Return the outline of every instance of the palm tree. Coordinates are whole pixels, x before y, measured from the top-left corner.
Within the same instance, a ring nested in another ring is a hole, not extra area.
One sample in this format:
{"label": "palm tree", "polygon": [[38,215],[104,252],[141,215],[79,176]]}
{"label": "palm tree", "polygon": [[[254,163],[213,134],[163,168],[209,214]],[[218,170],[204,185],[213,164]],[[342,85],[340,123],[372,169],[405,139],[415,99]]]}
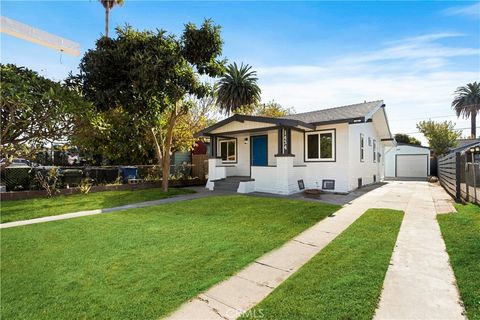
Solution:
{"label": "palm tree", "polygon": [[241,110],[242,107],[250,106],[260,101],[260,95],[261,91],[257,83],[256,71],[251,70],[251,66],[242,64],[239,69],[236,63],[234,63],[227,66],[227,69],[225,74],[219,81],[216,92],[217,95],[216,104],[219,108],[227,114],[234,113]]}
{"label": "palm tree", "polygon": [[457,117],[463,116],[465,119],[470,117],[471,121],[471,134],[472,138],[476,138],[476,117],[480,110],[480,83],[474,82],[475,83],[470,83],[465,86],[460,87],[459,86],[455,92],[456,96],[452,103],[452,108],[456,111]]}
{"label": "palm tree", "polygon": [[99,0],[105,9],[105,37],[109,38],[108,37],[109,25],[109,18],[110,10],[116,5],[122,6],[124,4],[124,0]]}

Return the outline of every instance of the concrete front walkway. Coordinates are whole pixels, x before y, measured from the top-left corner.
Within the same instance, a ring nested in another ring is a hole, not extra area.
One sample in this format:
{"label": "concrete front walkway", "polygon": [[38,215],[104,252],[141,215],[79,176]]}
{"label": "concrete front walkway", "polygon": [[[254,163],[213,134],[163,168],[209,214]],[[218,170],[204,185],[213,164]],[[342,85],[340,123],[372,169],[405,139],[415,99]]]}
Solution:
{"label": "concrete front walkway", "polygon": [[436,218],[436,213],[446,213],[443,211],[452,211],[451,202],[443,189],[439,186],[418,182],[409,182],[407,188],[397,183],[399,189],[403,190],[406,206],[404,218],[386,277],[380,303],[376,311],[375,319],[465,319],[455,279]]}
{"label": "concrete front walkway", "polygon": [[168,203],[181,201],[201,198],[213,195],[220,195],[225,193],[215,192],[215,193],[208,191],[203,187],[190,187],[189,189],[197,190],[197,193],[181,195],[171,197],[162,199],[130,204],[122,206],[109,208],[90,210],[44,217],[26,220],[9,222],[0,224],[0,229],[10,228],[15,227],[54,221],[101,214],[131,209],[147,207]]}

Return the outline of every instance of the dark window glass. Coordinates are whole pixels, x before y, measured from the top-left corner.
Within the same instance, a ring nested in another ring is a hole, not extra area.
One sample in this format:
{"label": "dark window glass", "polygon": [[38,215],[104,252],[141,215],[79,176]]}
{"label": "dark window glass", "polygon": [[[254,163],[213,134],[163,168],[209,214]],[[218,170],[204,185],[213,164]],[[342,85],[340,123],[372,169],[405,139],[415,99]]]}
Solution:
{"label": "dark window glass", "polygon": [[318,159],[319,157],[319,137],[317,134],[313,134],[311,135],[307,135],[307,157],[310,159]]}
{"label": "dark window glass", "polygon": [[227,160],[227,143],[225,142],[221,142],[220,147],[221,145],[221,157],[223,161]]}
{"label": "dark window glass", "polygon": [[220,144],[220,151],[221,159],[224,161],[235,161],[236,159],[236,150],[235,141],[222,141]]}
{"label": "dark window glass", "polygon": [[328,159],[333,158],[333,148],[332,133],[322,133],[324,134],[320,134],[321,148],[320,158],[326,158]]}
{"label": "dark window glass", "polygon": [[364,159],[364,138],[363,134],[360,134],[360,160],[363,161]]}
{"label": "dark window glass", "polygon": [[234,141],[230,141],[226,144],[228,144],[228,150],[227,155],[228,155],[227,159],[230,161],[235,161],[236,158],[235,153],[236,150],[235,146],[235,142]]}

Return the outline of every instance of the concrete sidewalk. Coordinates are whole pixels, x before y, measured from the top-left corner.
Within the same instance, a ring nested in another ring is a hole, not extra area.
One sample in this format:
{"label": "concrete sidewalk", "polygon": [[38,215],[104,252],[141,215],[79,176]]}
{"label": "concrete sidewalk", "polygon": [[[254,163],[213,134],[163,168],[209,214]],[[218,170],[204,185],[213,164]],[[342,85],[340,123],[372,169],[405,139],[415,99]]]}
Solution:
{"label": "concrete sidewalk", "polygon": [[441,187],[418,182],[409,184],[409,188],[405,188],[404,193],[408,200],[404,218],[392,257],[390,266],[387,272],[381,297],[374,319],[465,319],[455,279],[436,218],[436,213],[445,213],[453,209],[450,198]]}
{"label": "concrete sidewalk", "polygon": [[9,222],[0,224],[0,229],[10,228],[15,227],[28,225],[74,218],[120,211],[131,209],[140,208],[175,202],[196,199],[216,195],[229,194],[216,191],[214,192],[208,191],[203,187],[199,188],[199,187],[194,188],[190,188],[198,192],[197,193],[181,195],[171,197],[162,199],[130,204],[127,205],[109,208],[82,211],[38,218],[33,219]]}
{"label": "concrete sidewalk", "polygon": [[237,274],[206,291],[183,305],[167,319],[183,319],[184,320],[199,319],[234,319],[250,309],[260,302],[285,280],[306,263],[356,220],[369,208],[388,208],[406,210],[408,200],[412,193],[410,186],[402,186],[398,187],[394,181],[371,191],[355,199],[335,213],[333,217],[328,217],[319,222],[279,248],[259,258]]}

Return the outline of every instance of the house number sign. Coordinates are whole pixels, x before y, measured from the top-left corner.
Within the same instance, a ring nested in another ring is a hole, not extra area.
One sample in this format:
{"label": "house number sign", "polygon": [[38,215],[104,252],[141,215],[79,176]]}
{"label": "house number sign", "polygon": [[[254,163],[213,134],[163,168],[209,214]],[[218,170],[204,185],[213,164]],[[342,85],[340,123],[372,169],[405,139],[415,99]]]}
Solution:
{"label": "house number sign", "polygon": [[287,130],[283,128],[282,131],[282,146],[283,154],[287,154],[288,152],[288,141]]}

